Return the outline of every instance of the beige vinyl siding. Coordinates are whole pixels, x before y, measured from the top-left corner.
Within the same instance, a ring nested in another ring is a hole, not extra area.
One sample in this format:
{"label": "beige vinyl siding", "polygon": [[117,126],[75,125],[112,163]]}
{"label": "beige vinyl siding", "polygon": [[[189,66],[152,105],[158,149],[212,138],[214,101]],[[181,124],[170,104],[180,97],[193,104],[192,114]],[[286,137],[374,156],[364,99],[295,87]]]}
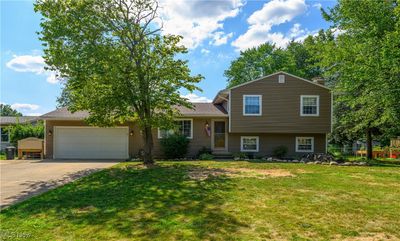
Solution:
{"label": "beige vinyl siding", "polygon": [[[193,125],[192,130],[193,128],[193,134],[192,132],[193,137],[190,141],[188,153],[189,158],[197,155],[199,149],[203,147],[211,148],[211,136],[208,136],[205,130],[205,124],[208,123],[211,127],[211,122],[213,118],[193,118]],[[154,150],[154,156],[158,157],[162,157],[163,155],[160,144],[160,140],[157,135],[157,130],[153,130]],[[134,146],[134,151],[138,152],[140,148],[143,148],[143,140],[139,139],[139,137],[135,136],[135,143],[140,143]],[[226,118],[215,118],[218,119],[224,119]]]}
{"label": "beige vinyl siding", "polygon": [[301,156],[305,154],[304,152],[296,152],[295,148],[296,142],[296,137],[314,137],[314,153],[325,153],[326,141],[325,134],[304,133],[292,134],[268,133],[230,133],[229,136],[229,152],[234,153],[241,152],[241,136],[258,136],[259,140],[259,152],[251,152],[252,154],[257,155],[265,155],[270,156],[275,148],[282,145],[288,147],[288,152],[287,156]]}
{"label": "beige vinyl siding", "polygon": [[[192,134],[194,139],[190,139],[190,143],[189,147],[188,156],[193,156],[197,155],[199,149],[200,149],[204,146],[211,149],[211,136],[208,136],[205,130],[205,125],[207,122],[210,126],[212,118],[193,118],[193,132]],[[83,121],[79,121],[63,120],[46,120],[45,129],[46,129],[45,138],[45,158],[53,158],[53,146],[54,130],[54,126],[88,126]],[[129,136],[129,155],[132,157],[137,156],[139,152],[144,146],[144,142],[139,127],[134,123],[127,123],[120,126],[129,126],[129,132],[134,134]],[[160,139],[158,139],[158,133],[157,129],[153,129],[153,138],[154,144],[153,153],[155,157],[163,157],[160,145]],[[48,135],[49,131],[53,133],[52,135]]]}
{"label": "beige vinyl siding", "polygon": [[[331,96],[329,90],[319,86],[285,74],[285,83],[282,84],[278,83],[279,74],[278,74],[235,88],[231,89],[230,100],[231,100],[230,129],[231,133],[330,133],[331,105]],[[243,116],[243,95],[262,95],[262,116]],[[300,116],[300,95],[319,95],[319,116]]]}

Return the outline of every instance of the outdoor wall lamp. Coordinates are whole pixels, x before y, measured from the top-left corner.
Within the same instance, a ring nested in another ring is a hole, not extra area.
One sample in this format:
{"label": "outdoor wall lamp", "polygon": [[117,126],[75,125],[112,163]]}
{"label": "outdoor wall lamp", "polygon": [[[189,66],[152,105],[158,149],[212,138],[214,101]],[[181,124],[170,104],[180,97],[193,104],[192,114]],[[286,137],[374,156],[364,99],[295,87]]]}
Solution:
{"label": "outdoor wall lamp", "polygon": [[53,135],[51,134],[53,134],[51,130],[49,130],[48,135],[51,136]]}
{"label": "outdoor wall lamp", "polygon": [[206,121],[205,126],[205,131],[208,136],[212,135],[211,134],[211,129],[209,123],[208,125],[208,121]]}
{"label": "outdoor wall lamp", "polygon": [[129,135],[132,136],[134,135],[134,132],[132,131],[130,131]]}

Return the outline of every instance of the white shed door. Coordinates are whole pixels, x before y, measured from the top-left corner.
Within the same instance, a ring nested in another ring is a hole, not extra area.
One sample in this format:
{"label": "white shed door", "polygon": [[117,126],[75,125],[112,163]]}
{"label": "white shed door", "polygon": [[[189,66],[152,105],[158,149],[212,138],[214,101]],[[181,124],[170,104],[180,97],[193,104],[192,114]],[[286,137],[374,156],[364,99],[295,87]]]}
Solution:
{"label": "white shed door", "polygon": [[64,127],[58,126],[54,128],[54,137],[53,150],[55,159],[128,159],[128,144],[129,132],[128,127],[105,128],[91,127]]}

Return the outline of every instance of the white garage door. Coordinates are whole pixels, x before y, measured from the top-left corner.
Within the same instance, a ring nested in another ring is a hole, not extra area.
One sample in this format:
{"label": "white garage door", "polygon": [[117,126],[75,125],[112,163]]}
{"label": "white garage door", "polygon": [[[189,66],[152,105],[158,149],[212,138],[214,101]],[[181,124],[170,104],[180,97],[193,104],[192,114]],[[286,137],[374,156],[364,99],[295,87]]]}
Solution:
{"label": "white garage door", "polygon": [[128,127],[104,128],[92,127],[59,127],[54,127],[54,141],[53,145],[54,157],[56,159],[128,159],[128,139],[129,135],[128,131]]}

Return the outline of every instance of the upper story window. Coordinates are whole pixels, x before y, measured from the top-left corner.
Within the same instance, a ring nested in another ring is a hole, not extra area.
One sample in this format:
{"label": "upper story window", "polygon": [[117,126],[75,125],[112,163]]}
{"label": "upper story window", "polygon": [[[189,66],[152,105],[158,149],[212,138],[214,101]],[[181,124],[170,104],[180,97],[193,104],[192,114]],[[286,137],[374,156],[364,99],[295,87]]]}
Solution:
{"label": "upper story window", "polygon": [[300,115],[303,116],[319,116],[319,96],[317,95],[301,95],[300,106]]}
{"label": "upper story window", "polygon": [[185,119],[181,120],[176,120],[175,123],[176,127],[173,129],[168,130],[164,129],[158,129],[158,137],[159,139],[170,136],[170,135],[175,134],[179,134],[185,136],[190,139],[194,138],[193,137],[193,130],[192,119]]}
{"label": "upper story window", "polygon": [[2,127],[0,128],[1,142],[8,143],[9,141],[9,134],[8,130],[4,127]]}
{"label": "upper story window", "polygon": [[250,116],[260,116],[262,113],[262,96],[260,95],[243,95],[243,115]]}

